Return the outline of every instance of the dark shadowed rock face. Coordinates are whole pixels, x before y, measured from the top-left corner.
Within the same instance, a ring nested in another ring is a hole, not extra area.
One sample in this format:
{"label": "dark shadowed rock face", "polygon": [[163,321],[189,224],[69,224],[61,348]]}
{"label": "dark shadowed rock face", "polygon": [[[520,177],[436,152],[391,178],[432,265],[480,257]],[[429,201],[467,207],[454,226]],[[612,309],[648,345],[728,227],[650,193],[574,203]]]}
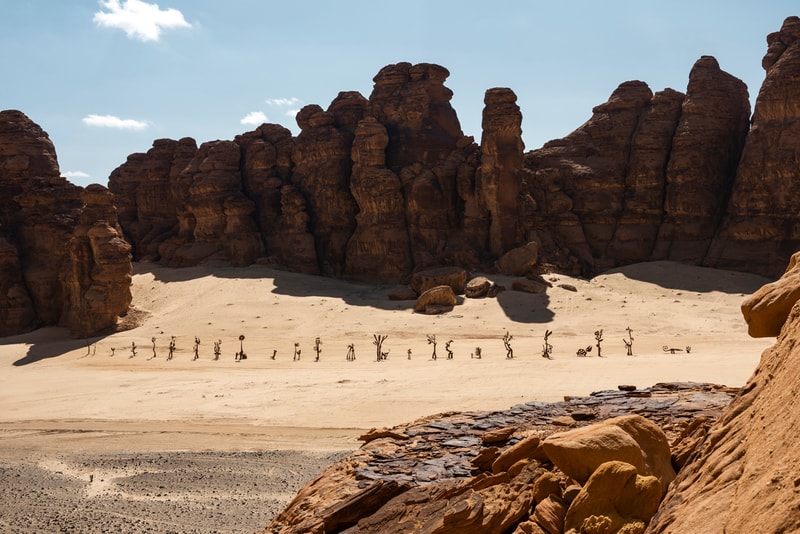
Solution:
{"label": "dark shadowed rock face", "polygon": [[775,277],[793,253],[800,248],[800,227],[797,215],[800,211],[800,167],[797,162],[800,157],[800,17],[791,17],[786,19],[780,31],[769,35],[767,39],[768,50],[762,61],[766,76],[757,97],[751,128],[748,134],[722,227],[709,252],[707,264],[716,267],[748,271]]}
{"label": "dark shadowed rock face", "polygon": [[747,87],[722,69],[713,57],[703,55],[690,70],[686,94],[673,89],[654,92],[642,81],[623,82],[575,132],[524,154],[521,112],[511,88],[492,88],[485,93],[481,145],[463,135],[445,82],[450,72],[440,65],[396,63],[379,70],[369,99],[356,92],[341,92],[326,109],[312,103],[296,115],[301,132],[296,138],[286,128],[266,124],[229,142],[217,141],[198,151],[191,140],[157,141],[146,155],[134,155],[110,176],[110,189],[120,196],[120,223],[134,246],[135,257],[179,266],[213,261],[240,264],[258,260],[290,269],[367,281],[405,282],[415,271],[450,265],[488,270],[506,252],[534,242],[539,249],[536,271],[554,270],[590,276],[613,267],[650,260],[668,259],[777,276],[800,241],[798,158],[800,19],[793,17],[768,38],[769,50],[763,62],[768,74],[758,98],[752,129]]}
{"label": "dark shadowed rock face", "polygon": [[79,335],[90,335],[114,327],[120,314],[126,313],[130,303],[131,263],[130,246],[122,237],[111,193],[104,187],[95,184],[84,189],[71,184],[60,176],[54,148],[46,133],[20,111],[2,111],[0,115],[0,196],[4,201],[0,208],[0,335],[13,335],[44,325],[60,325]]}

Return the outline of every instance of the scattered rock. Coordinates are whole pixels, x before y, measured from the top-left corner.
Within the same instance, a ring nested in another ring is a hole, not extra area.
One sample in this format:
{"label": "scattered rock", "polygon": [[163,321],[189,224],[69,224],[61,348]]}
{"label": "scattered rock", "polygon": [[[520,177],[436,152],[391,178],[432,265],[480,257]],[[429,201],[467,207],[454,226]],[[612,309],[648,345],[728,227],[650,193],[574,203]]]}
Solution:
{"label": "scattered rock", "polygon": [[468,281],[464,289],[464,293],[467,298],[480,298],[497,296],[496,295],[498,291],[498,286],[491,280],[483,276],[478,276]]}
{"label": "scattered rock", "polygon": [[414,308],[416,312],[420,312],[428,314],[434,311],[448,310],[457,304],[457,298],[452,288],[447,285],[441,285],[429,289],[422,293],[417,300]]}
{"label": "scattered rock", "polygon": [[577,288],[574,285],[565,283],[560,283],[562,284],[558,284],[558,287],[568,291],[575,292],[577,292]]}
{"label": "scattered rock", "polygon": [[548,286],[537,281],[526,278],[516,279],[512,282],[512,290],[536,294],[541,294],[546,292]]}
{"label": "scattered rock", "polygon": [[419,295],[421,295],[430,289],[440,286],[449,286],[455,294],[463,294],[468,274],[463,268],[457,267],[442,267],[440,268],[430,269],[414,273],[411,278],[410,287]]}
{"label": "scattered rock", "polygon": [[497,260],[497,265],[498,271],[502,274],[512,276],[524,276],[535,266],[538,260],[539,246],[538,242],[531,242],[523,246],[510,250]]}

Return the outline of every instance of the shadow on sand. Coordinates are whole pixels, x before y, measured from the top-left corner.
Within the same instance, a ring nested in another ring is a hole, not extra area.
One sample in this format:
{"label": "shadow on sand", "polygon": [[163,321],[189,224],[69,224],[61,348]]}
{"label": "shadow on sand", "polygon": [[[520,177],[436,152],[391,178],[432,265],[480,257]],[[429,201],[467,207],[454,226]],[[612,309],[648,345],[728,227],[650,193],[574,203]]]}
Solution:
{"label": "shadow on sand", "polygon": [[97,336],[86,339],[76,339],[70,336],[66,329],[58,327],[44,327],[31,332],[1,339],[0,344],[30,344],[26,354],[11,364],[16,367],[32,364],[47,359],[62,355],[67,352],[87,347],[89,343],[93,344],[106,336]]}

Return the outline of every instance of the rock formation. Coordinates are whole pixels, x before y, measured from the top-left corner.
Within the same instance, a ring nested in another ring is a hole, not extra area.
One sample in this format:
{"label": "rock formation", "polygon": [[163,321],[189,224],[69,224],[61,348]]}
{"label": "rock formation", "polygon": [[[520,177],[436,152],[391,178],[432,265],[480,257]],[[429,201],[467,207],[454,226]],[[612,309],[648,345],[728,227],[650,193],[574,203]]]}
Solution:
{"label": "rock formation", "polygon": [[762,61],[766,76],[757,97],[752,123],[736,173],[736,177],[721,229],[708,254],[707,265],[715,267],[740,270],[774,276],[785,266],[790,255],[800,248],[800,227],[797,223],[797,215],[800,210],[800,168],[797,164],[800,151],[800,17],[788,17],[780,30],[767,36],[768,50]]}
{"label": "rock formation", "polygon": [[800,412],[796,408],[796,391],[800,361],[798,334],[800,330],[800,310],[796,285],[797,258],[795,254],[794,260],[782,279],[753,294],[743,307],[754,335],[773,335],[770,330],[753,332],[753,324],[776,324],[776,320],[784,320],[776,344],[763,353],[759,364],[752,376],[704,439],[700,440],[691,459],[678,474],[648,531],[652,533],[704,532],[710,534],[760,532],[795,532],[800,530],[800,512],[797,505],[800,488],[800,452],[793,444],[797,438],[795,430],[800,423]]}
{"label": "rock formation", "polygon": [[[640,466],[665,475],[670,456],[663,457],[665,437],[650,439],[664,429],[677,448],[687,437],[681,430],[692,428],[699,432],[708,427],[734,395],[734,391],[723,387],[697,384],[662,384],[644,390],[600,392],[555,403],[529,402],[504,411],[457,413],[429,417],[390,429],[375,429],[362,436],[363,446],[309,483],[263,532],[273,534],[339,532],[366,534],[374,532],[444,533],[449,532],[508,532],[557,533],[585,524],[630,525],[625,532],[641,532],[654,512],[664,490],[658,476],[646,476],[630,464],[615,460],[613,454],[605,455],[610,462],[601,463],[581,488],[554,467],[541,442],[553,439],[564,429],[554,423],[568,418],[577,430],[590,434],[593,426],[618,428],[632,443],[630,459]],[[632,434],[612,424],[615,420]],[[585,532],[617,532],[603,529]],[[592,424],[613,417],[608,423]]]}
{"label": "rock formation", "polygon": [[[794,90],[800,61],[800,18],[789,17],[780,32],[770,35],[764,65],[768,73],[757,102],[751,128],[747,87],[708,56],[700,57],[691,69],[685,94],[669,88],[654,93],[643,81],[622,82],[606,102],[595,107],[589,120],[569,135],[524,154],[522,117],[515,93],[510,88],[490,88],[485,94],[480,147],[462,132],[445,80],[450,73],[441,65],[400,63],[385,66],[377,73],[369,99],[354,91],[340,93],[326,109],[312,103],[296,115],[301,132],[296,138],[280,126],[266,124],[229,142],[215,141],[204,156],[206,169],[200,169],[192,140],[158,140],[147,154],[134,155],[110,176],[110,189],[120,197],[120,223],[134,246],[134,257],[178,266],[213,260],[242,265],[256,260],[291,269],[370,282],[406,282],[415,271],[449,265],[489,270],[501,256],[521,246],[538,246],[537,271],[557,270],[589,276],[613,267],[642,261],[668,259],[777,276],[800,242],[797,193],[796,139],[800,113],[800,91]],[[211,174],[212,162],[224,152],[229,159]],[[234,237],[234,228],[248,234]]]}
{"label": "rock formation", "polygon": [[110,329],[116,325],[118,317],[126,312],[130,303],[131,263],[130,246],[122,237],[111,193],[104,187],[95,184],[84,189],[73,185],[60,176],[55,150],[46,133],[20,111],[0,111],[0,195],[5,201],[0,208],[0,335],[16,334],[44,325],[62,325],[77,335],[86,336]]}

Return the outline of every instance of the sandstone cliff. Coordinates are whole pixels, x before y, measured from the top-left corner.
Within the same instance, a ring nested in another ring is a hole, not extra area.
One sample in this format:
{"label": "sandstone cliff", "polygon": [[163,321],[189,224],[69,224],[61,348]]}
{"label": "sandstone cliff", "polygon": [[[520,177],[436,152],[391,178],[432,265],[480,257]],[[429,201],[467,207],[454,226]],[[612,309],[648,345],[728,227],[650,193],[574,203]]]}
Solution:
{"label": "sandstone cliff", "polygon": [[84,336],[107,330],[115,325],[119,316],[127,311],[130,302],[131,265],[130,246],[123,238],[111,192],[97,184],[83,189],[60,177],[55,150],[46,133],[20,111],[0,111],[0,196],[4,201],[0,207],[0,335],[13,335],[44,325],[62,325],[75,334]]}
{"label": "sandstone cliff", "polygon": [[708,534],[764,532],[800,532],[800,512],[797,505],[800,492],[800,451],[793,446],[800,421],[800,412],[796,408],[796,390],[800,374],[800,351],[798,341],[800,325],[797,284],[800,253],[796,253],[782,279],[762,288],[743,302],[742,309],[753,336],[775,336],[775,328],[780,331],[776,344],[764,352],[754,373],[695,452],[692,460],[679,473],[647,532],[655,534],[665,533],[703,532]]}
{"label": "sandstone cliff", "polygon": [[[231,141],[214,141],[197,149],[193,140],[158,140],[147,154],[135,154],[111,175],[108,187],[120,197],[120,221],[138,259],[157,260],[172,266],[214,261],[243,265],[256,260],[304,272],[379,282],[405,281],[415,271],[444,264],[489,269],[505,252],[534,241],[538,245],[540,270],[554,269],[587,275],[634,262],[668,259],[777,276],[799,244],[796,145],[800,100],[796,82],[800,68],[800,21],[790,16],[779,32],[769,36],[764,66],[768,74],[759,94],[751,128],[748,90],[740,80],[722,70],[714,57],[702,56],[691,69],[685,94],[669,88],[654,93],[643,81],[623,82],[589,120],[569,135],[524,154],[522,116],[511,88],[490,88],[486,93],[480,146],[462,132],[446,83],[449,72],[439,65],[400,63],[381,68],[368,99],[357,92],[341,92],[326,110],[312,103],[296,115],[301,132],[296,138],[279,125],[264,125]],[[367,119],[373,141],[386,135],[382,158],[366,163],[356,130]],[[374,259],[386,254],[390,234],[393,265],[382,266]],[[367,183],[370,175],[380,175],[382,186]],[[398,182],[387,189],[390,172]],[[390,209],[376,218],[374,210]]]}

